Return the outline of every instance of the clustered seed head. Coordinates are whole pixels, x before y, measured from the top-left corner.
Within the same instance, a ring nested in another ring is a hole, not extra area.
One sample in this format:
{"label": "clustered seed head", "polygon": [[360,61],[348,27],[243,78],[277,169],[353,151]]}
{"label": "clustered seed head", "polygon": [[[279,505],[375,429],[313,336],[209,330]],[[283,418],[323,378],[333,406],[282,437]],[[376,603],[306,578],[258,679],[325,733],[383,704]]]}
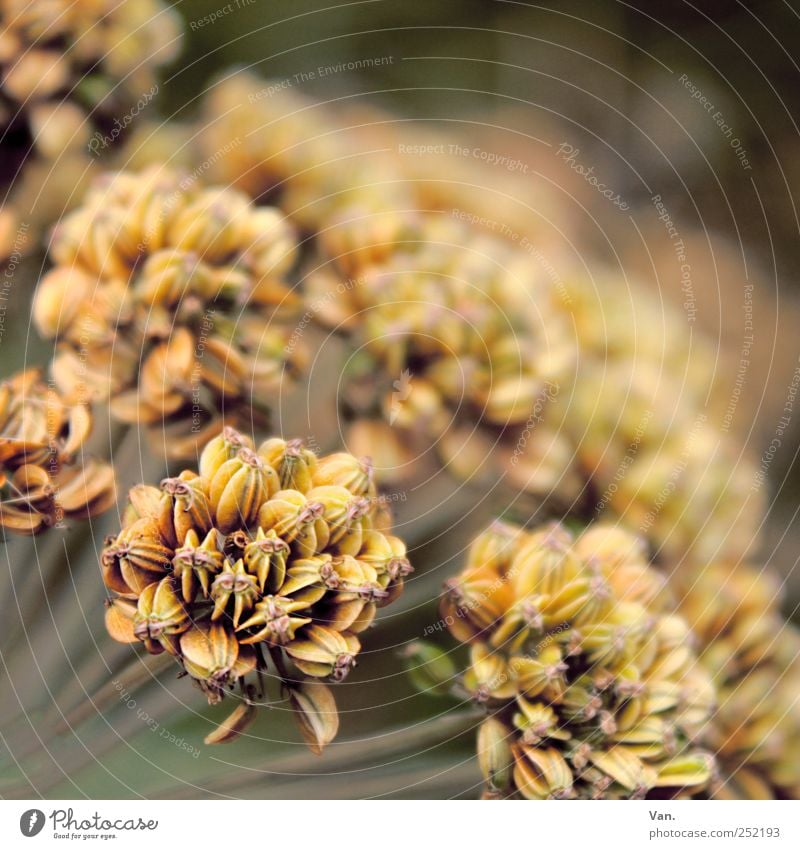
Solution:
{"label": "clustered seed head", "polygon": [[698,640],[700,662],[712,677],[718,692],[718,703],[709,725],[708,744],[716,753],[720,772],[710,790],[716,798],[764,799],[800,797],[800,632],[781,616],[779,608],[782,593],[779,579],[767,570],[744,566],[734,568],[718,562],[693,575],[686,575],[680,586],[680,611],[692,628]]}
{"label": "clustered seed head", "polygon": [[[197,472],[187,471],[161,482],[160,488],[142,485],[132,489],[121,532],[107,544],[102,557],[104,581],[114,595],[106,615],[109,632],[123,643],[141,641],[150,653],[170,652],[214,703],[237,683],[248,693],[247,677],[266,668],[267,654],[292,693],[309,699],[309,688],[301,692],[291,683],[315,678],[341,682],[355,664],[360,647],[359,636],[372,622],[377,610],[397,598],[411,569],[402,540],[389,534],[384,506],[377,497],[369,464],[343,452],[318,458],[298,440],[268,439],[255,450],[250,439],[229,428],[205,445]],[[322,691],[316,687],[310,694],[317,701]]]}
{"label": "clustered seed head", "polygon": [[715,555],[736,561],[755,543],[764,509],[763,494],[752,489],[755,469],[736,436],[712,427],[714,415],[724,415],[732,395],[720,379],[715,347],[687,325],[686,316],[640,282],[602,270],[590,273],[539,243],[546,239],[503,180],[519,181],[518,176],[462,156],[447,156],[447,179],[442,179],[440,156],[402,155],[404,143],[447,142],[427,129],[354,104],[317,102],[294,88],[240,73],[217,83],[208,98],[209,119],[200,146],[211,154],[232,137],[247,139],[217,163],[223,178],[256,193],[270,191],[290,217],[309,233],[314,253],[304,295],[314,320],[349,333],[360,354],[351,361],[344,390],[348,445],[375,457],[384,477],[402,478],[420,467],[413,461],[433,445],[450,472],[474,483],[504,483],[539,500],[549,497],[593,519],[607,512],[649,538],[670,557],[702,564]]}
{"label": "clustered seed head", "polygon": [[[434,443],[441,457],[457,473],[471,478],[488,456],[484,447],[465,454],[464,439],[480,424],[488,442],[514,446],[535,409],[546,407],[546,395],[565,381],[575,367],[575,349],[566,333],[564,320],[552,310],[540,308],[534,295],[540,282],[528,263],[506,242],[490,235],[470,233],[468,226],[437,214],[422,216],[405,241],[391,244],[380,261],[359,262],[353,285],[341,286],[338,277],[324,272],[309,280],[309,296],[329,309],[317,311],[317,319],[349,329],[363,359],[369,360],[363,371],[379,385],[376,392],[364,392],[355,373],[351,404],[358,416],[384,420],[396,433],[417,435],[424,444]],[[374,435],[376,443],[392,438],[383,429]],[[334,265],[341,265],[342,254],[335,254]],[[333,227],[324,236],[343,232]],[[535,438],[543,439],[543,427]]]}
{"label": "clustered seed head", "polygon": [[153,90],[156,68],[176,56],[181,32],[176,13],[158,0],[54,0],[46,3],[27,0],[0,0],[0,128],[22,126],[35,142],[36,150],[51,159],[62,154],[65,149],[85,146],[94,127],[111,130],[113,118],[121,119],[127,109]]}
{"label": "clustered seed head", "polygon": [[710,676],[696,662],[686,621],[670,612],[674,607],[662,577],[647,564],[645,549],[636,538],[610,525],[597,525],[576,537],[557,523],[533,532],[498,521],[474,541],[463,572],[448,584],[441,611],[453,635],[470,645],[471,661],[462,685],[490,714],[478,733],[479,760],[490,796],[520,795],[529,799],[562,798],[629,798],[694,795],[708,787],[713,775],[713,757],[694,744],[715,702]]}
{"label": "clustered seed head", "polygon": [[196,179],[153,167],[141,173],[121,172],[98,179],[80,207],[57,225],[49,252],[56,266],[40,282],[34,305],[34,318],[41,332],[60,341],[52,369],[57,385],[65,392],[87,391],[93,398],[110,399],[112,411],[120,420],[168,430],[164,446],[173,457],[194,456],[198,446],[221,431],[223,414],[229,423],[263,421],[285,378],[290,380],[303,361],[302,339],[289,346],[297,302],[283,278],[295,255],[294,235],[277,209],[255,206],[243,193],[225,188],[200,186]]}
{"label": "clustered seed head", "polygon": [[90,459],[83,461],[82,450],[92,428],[92,417],[89,405],[68,401],[54,388],[45,384],[38,369],[29,369],[0,383],[0,527],[20,534],[35,534],[67,518],[81,519],[96,515],[110,508],[115,502],[114,471],[108,464]]}
{"label": "clustered seed head", "polygon": [[757,480],[755,464],[736,436],[715,426],[715,414],[723,415],[730,402],[730,390],[713,367],[718,354],[703,335],[687,333],[685,318],[641,285],[632,291],[624,280],[608,275],[592,279],[577,275],[565,283],[581,346],[581,367],[573,386],[562,392],[547,411],[569,436],[581,478],[591,480],[595,496],[593,514],[609,511],[650,538],[661,553],[675,560],[685,559],[702,566],[714,557],[737,561],[756,545],[765,508],[764,494],[752,486]]}

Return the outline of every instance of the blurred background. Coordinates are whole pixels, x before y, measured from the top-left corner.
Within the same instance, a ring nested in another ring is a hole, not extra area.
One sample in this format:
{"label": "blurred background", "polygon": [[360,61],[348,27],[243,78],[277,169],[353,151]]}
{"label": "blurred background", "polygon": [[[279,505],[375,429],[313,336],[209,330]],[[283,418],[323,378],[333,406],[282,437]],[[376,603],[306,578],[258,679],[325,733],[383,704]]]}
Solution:
{"label": "blurred background", "polygon": [[[800,361],[798,215],[800,176],[800,4],[788,2],[506,2],[502,0],[429,0],[425,3],[240,0],[187,0],[174,6],[186,24],[182,56],[162,74],[156,109],[161,120],[192,121],[200,114],[201,98],[227,68],[242,67],[324,102],[380,107],[402,120],[423,122],[448,142],[442,151],[417,154],[432,173],[457,174],[462,153],[502,181],[502,194],[487,193],[487,214],[504,221],[535,221],[538,252],[556,267],[563,256],[638,279],[685,314],[690,333],[706,333],[719,353],[720,378],[737,402],[732,416],[757,464],[777,437],[768,467],[769,519],[762,557],[790,580],[785,613],[796,619],[800,588],[797,570],[800,412],[781,423]],[[472,756],[473,724],[449,705],[414,694],[400,670],[399,650],[437,619],[434,587],[459,567],[451,558],[475,528],[455,528],[456,542],[419,525],[413,562],[435,581],[410,583],[404,599],[385,612],[354,677],[337,689],[343,733],[320,761],[304,752],[281,705],[259,717],[254,736],[214,751],[202,746],[214,712],[157,658],[131,668],[129,648],[109,645],[97,610],[80,603],[99,579],[90,564],[115,515],[70,532],[35,540],[35,561],[64,565],[57,573],[32,565],[29,582],[7,582],[1,608],[13,614],[3,643],[18,649],[6,663],[3,727],[16,737],[2,751],[0,794],[93,797],[226,795],[271,798],[350,796],[448,797],[477,795],[480,778]],[[32,290],[47,260],[38,253],[13,258],[13,282],[4,288],[0,367],[3,377],[25,364],[45,364],[53,350],[28,324]],[[142,467],[143,444],[129,437],[114,458],[121,472],[120,492],[155,471]],[[20,560],[30,543],[10,540],[2,568]],[[14,611],[33,609],[47,623],[32,633]],[[44,680],[51,701],[34,708]],[[42,728],[63,731],[42,742]]]}

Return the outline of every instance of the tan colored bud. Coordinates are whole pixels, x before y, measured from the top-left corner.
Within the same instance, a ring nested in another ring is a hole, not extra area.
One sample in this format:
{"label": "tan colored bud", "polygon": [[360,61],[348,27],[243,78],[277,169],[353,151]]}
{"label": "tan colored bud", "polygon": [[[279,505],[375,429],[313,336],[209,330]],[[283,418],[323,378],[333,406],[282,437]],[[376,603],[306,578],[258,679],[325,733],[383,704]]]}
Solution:
{"label": "tan colored bud", "polygon": [[330,534],[328,526],[324,518],[324,505],[299,492],[291,490],[277,491],[272,498],[261,508],[258,517],[259,526],[268,531],[273,531],[283,540],[291,546],[297,556],[309,558],[328,545]]}
{"label": "tan colored bud", "polygon": [[230,427],[225,427],[220,434],[209,441],[202,450],[199,463],[199,473],[201,477],[211,480],[226,462],[235,458],[242,447],[253,449],[252,440]]}
{"label": "tan colored bud", "polygon": [[373,509],[373,502],[362,496],[355,496],[343,486],[315,486],[308,494],[309,501],[322,506],[322,517],[328,527],[330,535],[329,544],[338,546],[339,554],[355,554],[360,548],[363,541],[363,531],[368,528],[369,517]]}
{"label": "tan colored bud", "polygon": [[208,745],[213,745],[231,742],[238,738],[256,718],[256,706],[248,701],[242,701],[224,721],[204,738],[204,742]]}
{"label": "tan colored bud", "polygon": [[478,762],[485,782],[489,785],[490,789],[504,791],[509,789],[512,776],[514,761],[511,745],[512,733],[502,722],[493,717],[489,717],[479,727],[477,739]]}
{"label": "tan colored bud", "polygon": [[212,622],[225,614],[231,600],[233,599],[232,621],[234,629],[238,628],[241,617],[244,612],[251,610],[261,595],[256,578],[246,572],[244,562],[241,558],[234,564],[228,559],[224,564],[222,569],[216,576],[211,586],[210,596],[215,601],[215,606],[211,616]]}
{"label": "tan colored bud", "polygon": [[179,544],[183,543],[188,532],[193,530],[198,536],[205,536],[213,527],[206,480],[190,472],[183,472],[180,476],[173,478],[166,478],[161,481],[160,487],[163,493],[160,518],[161,535]]}
{"label": "tan colored bud", "polygon": [[254,523],[261,507],[278,488],[278,481],[276,472],[248,448],[240,448],[236,456],[222,465],[210,480],[210,501],[214,508],[216,525],[222,533],[226,533],[241,525],[246,525]]}
{"label": "tan colored bud", "polygon": [[318,465],[316,455],[304,446],[301,440],[286,441],[278,438],[273,438],[262,443],[258,449],[258,454],[278,473],[279,489],[284,490],[295,490],[304,493],[311,489],[313,479]]}
{"label": "tan colored bud", "polygon": [[186,669],[191,676],[216,688],[220,688],[253,670],[256,664],[255,653],[250,646],[240,646],[238,641],[225,625],[218,623],[203,624],[193,626],[180,637],[180,648]]}
{"label": "tan colored bud", "polygon": [[372,478],[373,470],[371,462],[365,459],[360,460],[351,454],[339,452],[329,455],[319,461],[313,472],[313,487],[339,487],[348,490],[352,495],[371,497],[375,496],[375,488]]}
{"label": "tan colored bud", "polygon": [[572,773],[565,759],[555,748],[541,749],[523,745],[517,747],[514,770],[514,782],[521,795],[530,800],[573,798],[574,794]]}
{"label": "tan colored bud", "polygon": [[296,721],[307,744],[314,754],[321,754],[323,750],[335,737],[338,732],[339,720],[336,704],[330,688],[319,682],[308,682],[289,686],[288,693]]}
{"label": "tan colored bud", "polygon": [[644,794],[648,790],[655,786],[657,776],[654,770],[643,762],[641,758],[628,748],[618,745],[606,751],[595,750],[589,755],[591,763],[626,790],[636,795]]}
{"label": "tan colored bud", "polygon": [[565,673],[568,669],[560,650],[557,646],[550,645],[541,650],[536,658],[528,657],[512,657],[509,662],[509,667],[516,683],[522,693],[530,698],[541,695],[550,700],[560,700],[563,696],[566,685]]}
{"label": "tan colored bud", "polygon": [[151,519],[143,517],[122,531],[116,539],[103,551],[103,575],[106,585],[111,589],[124,595],[131,594],[138,595],[150,584],[161,579],[168,570],[171,558],[171,550],[162,544],[157,524]]}
{"label": "tan colored bud", "polygon": [[190,529],[185,534],[183,546],[175,550],[172,564],[174,577],[180,581],[184,600],[188,605],[196,599],[198,585],[204,598],[209,598],[212,578],[222,570],[225,560],[220,544],[220,535],[216,529],[210,530],[201,543],[197,531]]}
{"label": "tan colored bud", "polygon": [[482,643],[476,643],[471,648],[470,656],[471,664],[464,676],[463,681],[466,688],[477,702],[482,703],[492,700],[502,700],[512,698],[516,691],[516,683],[510,667],[501,654],[489,651]]}
{"label": "tan colored bud", "polygon": [[75,267],[56,267],[43,277],[36,291],[33,307],[33,318],[40,333],[45,337],[54,338],[65,332],[85,307],[86,302],[91,296],[94,283],[91,277]]}
{"label": "tan colored bud", "polygon": [[270,529],[266,533],[260,525],[257,530],[255,539],[248,542],[243,551],[244,563],[249,573],[255,575],[262,591],[266,589],[274,593],[284,582],[287,568],[287,559],[290,549],[289,544],[278,536],[274,529]]}
{"label": "tan colored bud", "polygon": [[286,647],[286,651],[300,671],[312,677],[329,677],[336,681],[344,680],[355,665],[355,657],[361,647],[355,636],[341,633],[320,625],[310,625],[303,630],[301,638],[289,643]]}
{"label": "tan colored bud", "polygon": [[252,615],[237,628],[238,632],[255,629],[254,633],[240,637],[240,643],[244,645],[263,641],[275,646],[284,646],[293,641],[298,630],[309,624],[312,620],[306,616],[297,614],[307,611],[310,606],[307,602],[279,596],[266,596],[255,604],[255,609]]}
{"label": "tan colored bud", "polygon": [[524,597],[530,594],[549,595],[580,575],[580,564],[571,549],[572,537],[560,526],[554,525],[544,530],[530,535],[529,539],[521,546],[509,569],[509,574],[512,578],[514,590],[518,597]]}
{"label": "tan colored bud", "polygon": [[105,624],[110,636],[118,642],[129,644],[137,642],[139,638],[134,631],[134,621],[137,611],[137,606],[135,602],[121,598],[117,598],[108,601],[105,617]]}
{"label": "tan colored bud", "polygon": [[139,595],[136,614],[133,621],[134,634],[143,641],[148,651],[155,653],[165,650],[177,655],[177,641],[175,637],[187,631],[191,623],[188,615],[171,578],[167,577],[156,583],[149,584]]}

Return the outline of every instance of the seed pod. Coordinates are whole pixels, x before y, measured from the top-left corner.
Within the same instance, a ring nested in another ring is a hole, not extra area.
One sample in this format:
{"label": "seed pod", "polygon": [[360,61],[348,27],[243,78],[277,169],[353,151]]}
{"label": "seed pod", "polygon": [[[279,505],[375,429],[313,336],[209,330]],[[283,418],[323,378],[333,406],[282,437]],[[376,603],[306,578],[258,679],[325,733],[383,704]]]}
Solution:
{"label": "seed pod", "polygon": [[355,636],[341,633],[320,625],[311,625],[303,630],[303,637],[290,642],[286,647],[286,651],[300,671],[313,677],[329,677],[336,681],[343,681],[355,664],[355,658],[360,646]]}
{"label": "seed pod", "polygon": [[565,759],[555,748],[541,749],[524,745],[517,747],[513,773],[515,786],[526,799],[565,799],[574,797],[573,778],[572,773]]}
{"label": "seed pod", "polygon": [[199,467],[200,476],[208,480],[213,479],[217,472],[226,462],[235,458],[242,447],[253,449],[252,441],[232,428],[226,427],[219,435],[211,439],[205,446],[200,456]]}
{"label": "seed pod", "polygon": [[263,642],[276,646],[285,646],[295,639],[296,632],[313,621],[306,616],[296,614],[309,610],[310,605],[303,601],[281,596],[266,596],[255,604],[255,610],[247,620],[237,627],[238,632],[255,629],[254,633],[240,637],[241,645]]}
{"label": "seed pod", "polygon": [[308,682],[290,686],[287,690],[296,721],[307,744],[314,754],[322,754],[323,749],[333,740],[338,732],[339,722],[337,707],[329,687],[319,682]]}
{"label": "seed pod", "polygon": [[317,461],[316,455],[311,451],[305,448],[301,440],[292,440],[288,442],[277,438],[273,438],[266,441],[259,446],[258,453],[278,474],[279,490],[296,490],[304,493],[311,489],[313,477],[316,473]]}
{"label": "seed pod", "polygon": [[346,488],[352,495],[373,498],[375,494],[375,487],[372,478],[373,471],[370,462],[364,459],[360,460],[350,454],[344,453],[335,453],[321,459],[317,464],[312,477],[314,487],[323,487],[332,486]]}
{"label": "seed pod", "polygon": [[173,573],[180,582],[184,601],[188,604],[196,599],[198,584],[204,598],[209,598],[212,578],[221,571],[225,563],[225,558],[220,546],[220,533],[215,529],[210,529],[201,544],[197,532],[190,528],[185,535],[184,545],[176,550],[172,561]]}
{"label": "seed pod", "polygon": [[511,733],[502,722],[493,717],[489,717],[479,727],[477,739],[478,760],[482,775],[490,790],[506,791],[509,787],[512,777],[514,759],[510,742]]}
{"label": "seed pod", "polygon": [[322,516],[329,530],[329,545],[335,546],[339,554],[355,554],[361,547],[363,540],[363,531],[367,525],[372,506],[368,499],[352,495],[346,488],[338,486],[323,486],[310,489],[307,498],[315,504],[321,504],[323,509]]}
{"label": "seed pod", "polygon": [[129,599],[117,598],[110,600],[107,604],[105,619],[105,625],[112,638],[121,643],[135,643],[140,639],[134,632],[134,620],[137,610],[137,604]]}
{"label": "seed pod", "polygon": [[605,774],[627,790],[637,794],[644,793],[655,785],[656,775],[652,769],[644,764],[630,749],[622,746],[616,746],[607,751],[595,751],[590,756],[590,761]]}
{"label": "seed pod", "polygon": [[277,489],[277,475],[273,469],[265,464],[254,452],[246,448],[241,448],[236,457],[224,463],[216,472],[210,482],[209,498],[215,509],[215,522],[220,531],[226,533],[241,525],[249,525],[255,522],[261,507]]}
{"label": "seed pod", "polygon": [[225,720],[204,738],[204,742],[208,745],[213,745],[231,742],[238,738],[256,718],[256,706],[248,701],[242,701]]}
{"label": "seed pod", "polygon": [[258,516],[258,523],[261,528],[274,531],[277,535],[291,546],[294,553],[300,557],[310,557],[322,550],[328,545],[330,536],[328,525],[324,518],[324,506],[299,492],[291,490],[284,490],[276,493],[261,509]]}
{"label": "seed pod", "polygon": [[348,631],[352,633],[360,633],[368,627],[374,619],[377,603],[389,594],[381,587],[376,570],[369,564],[346,555],[331,559],[331,565],[335,575],[336,593],[332,594],[322,612],[321,619],[329,627],[337,631]]}
{"label": "seed pod", "polygon": [[222,687],[236,679],[242,677],[255,667],[255,655],[250,647],[241,647],[233,634],[221,623],[195,625],[180,637],[180,648],[185,667],[191,676],[212,686]]}
{"label": "seed pod", "polygon": [[478,703],[484,703],[488,701],[500,701],[511,698],[517,692],[512,670],[506,660],[501,655],[488,651],[482,643],[476,643],[470,648],[470,666],[463,677],[464,686]]}
{"label": "seed pod", "polygon": [[171,550],[162,544],[158,526],[152,519],[143,518],[124,529],[115,540],[103,551],[104,580],[109,588],[126,595],[131,594],[138,595],[148,585],[161,579],[169,567]]}
{"label": "seed pod", "polygon": [[274,592],[282,585],[286,577],[287,559],[290,548],[289,544],[278,536],[274,529],[270,529],[266,533],[260,525],[257,530],[255,539],[248,542],[243,551],[244,562],[248,572],[256,576],[261,590],[267,590]]}
{"label": "seed pod", "polygon": [[[212,527],[212,522],[205,480],[189,472],[185,472],[176,478],[167,478],[161,481],[161,488],[164,493],[163,506],[169,514],[162,519],[162,535],[175,540],[182,545],[188,531],[193,530],[200,536],[205,536]],[[165,533],[171,521],[171,533]]]}
{"label": "seed pod", "polygon": [[246,572],[244,563],[241,559],[231,566],[230,560],[226,560],[221,571],[216,576],[211,587],[210,595],[216,604],[211,616],[212,622],[225,614],[231,600],[233,600],[233,611],[232,620],[234,629],[238,628],[240,619],[243,613],[252,609],[261,594],[258,587],[257,579]]}
{"label": "seed pod", "polygon": [[150,653],[157,653],[166,650],[172,654],[178,653],[176,636],[186,631],[190,626],[190,620],[171,578],[167,577],[156,583],[149,584],[139,595],[136,614],[133,620],[133,631],[136,637],[144,642],[145,646]]}

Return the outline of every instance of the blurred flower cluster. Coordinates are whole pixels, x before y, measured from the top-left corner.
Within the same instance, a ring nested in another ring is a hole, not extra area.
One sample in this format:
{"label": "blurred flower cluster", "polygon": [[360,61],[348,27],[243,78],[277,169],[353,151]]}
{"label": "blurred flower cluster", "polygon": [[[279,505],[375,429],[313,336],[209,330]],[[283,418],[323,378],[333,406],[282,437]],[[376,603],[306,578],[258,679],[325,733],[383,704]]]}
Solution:
{"label": "blurred flower cluster", "polygon": [[767,569],[747,566],[732,568],[722,564],[714,564],[695,574],[682,576],[676,588],[680,598],[679,610],[693,630],[699,649],[699,661],[713,678],[718,692],[717,703],[707,740],[717,755],[720,773],[713,789],[718,798],[800,798],[800,700],[798,696],[800,669],[800,635],[794,626],[784,621],[779,609],[782,589],[776,576]]}
{"label": "blurred flower cluster", "polygon": [[324,104],[241,72],[223,79],[208,95],[200,151],[217,151],[230,137],[246,140],[214,163],[218,177],[256,193],[268,192],[305,233],[310,256],[304,274],[306,309],[318,322],[347,336],[359,354],[351,360],[342,394],[351,449],[381,457],[375,473],[386,481],[412,477],[432,444],[449,472],[478,485],[503,481],[511,491],[550,499],[590,519],[610,514],[649,539],[664,556],[701,563],[712,557],[739,559],[757,542],[764,510],[763,494],[750,491],[756,467],[738,439],[710,423],[725,403],[712,345],[700,334],[687,334],[683,315],[645,288],[602,269],[588,269],[567,262],[557,276],[516,230],[480,212],[486,194],[468,186],[495,185],[508,177],[486,174],[471,158],[461,163],[474,179],[440,179],[420,165],[421,158],[401,154],[411,134],[426,140],[430,132],[358,106]]}
{"label": "blurred flower cluster", "polygon": [[58,214],[57,202],[66,202],[92,159],[116,140],[158,94],[157,70],[176,56],[183,36],[175,10],[157,0],[50,0],[44,3],[27,0],[1,0],[0,7],[0,132],[3,138],[4,161],[0,173],[0,187],[10,186],[11,202],[0,211],[0,255],[5,255],[12,247],[21,220],[35,219],[38,226]]}
{"label": "blurred flower cluster", "polygon": [[39,283],[33,317],[41,334],[59,340],[52,370],[57,386],[70,396],[76,393],[111,402],[112,413],[121,421],[153,427],[157,440],[166,430],[165,449],[173,457],[195,456],[199,446],[221,430],[223,413],[228,423],[266,421],[272,399],[278,396],[284,377],[291,378],[302,361],[302,348],[286,353],[297,301],[284,277],[295,256],[293,232],[277,209],[257,206],[235,189],[199,186],[196,180],[154,167],[139,173],[122,172],[98,178],[81,206],[58,223],[49,250],[55,267]]}
{"label": "blurred flower cluster", "polygon": [[109,464],[94,459],[83,459],[83,447],[92,430],[92,414],[88,404],[67,399],[53,387],[46,384],[38,370],[32,369],[17,374],[0,384],[0,528],[22,534],[34,534],[60,523],[65,519],[87,518],[109,509],[115,502],[114,472]]}

